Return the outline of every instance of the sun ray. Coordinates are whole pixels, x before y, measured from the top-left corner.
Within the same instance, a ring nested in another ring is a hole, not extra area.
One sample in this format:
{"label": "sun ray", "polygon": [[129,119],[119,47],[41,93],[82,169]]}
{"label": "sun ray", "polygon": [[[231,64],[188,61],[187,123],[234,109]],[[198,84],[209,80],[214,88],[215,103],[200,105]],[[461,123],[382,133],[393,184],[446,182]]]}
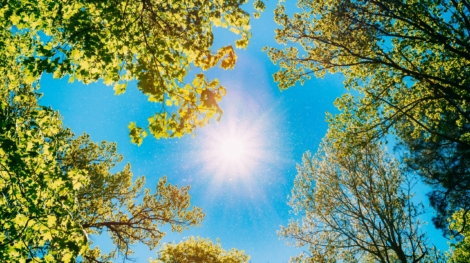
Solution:
{"label": "sun ray", "polygon": [[[280,122],[284,116],[274,107],[263,107],[265,98],[254,100],[253,94],[239,93],[232,94],[231,102],[223,106],[225,113],[221,121],[208,126],[201,130],[196,137],[194,147],[188,163],[199,176],[192,178],[197,182],[196,187],[203,190],[206,201],[212,205],[215,200],[223,200],[227,202],[252,202],[257,199],[257,203],[266,204],[269,197],[265,195],[265,191],[283,183],[282,176],[277,172],[282,170],[285,165],[292,165],[289,149],[290,142],[285,140],[283,127]],[[230,196],[229,201],[225,199]]]}

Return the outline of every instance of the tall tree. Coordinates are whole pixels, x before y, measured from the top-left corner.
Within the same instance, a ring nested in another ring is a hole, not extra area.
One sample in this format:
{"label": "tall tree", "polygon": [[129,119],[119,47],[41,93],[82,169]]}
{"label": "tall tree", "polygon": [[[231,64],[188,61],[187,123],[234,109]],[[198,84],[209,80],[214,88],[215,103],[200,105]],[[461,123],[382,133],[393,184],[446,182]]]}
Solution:
{"label": "tall tree", "polygon": [[[95,144],[85,135],[74,139],[71,131],[63,127],[58,112],[38,105],[37,83],[30,84],[15,60],[3,60],[13,66],[7,69],[1,67],[7,74],[1,76],[0,98],[0,262],[75,262],[80,254],[85,262],[104,262],[120,255],[125,259],[132,255],[131,245],[140,242],[153,249],[165,234],[161,229],[162,224],[170,226],[172,231],[180,232],[188,227],[199,225],[204,216],[200,208],[190,206],[189,187],[180,188],[167,183],[165,178],[161,179],[153,192],[149,189],[144,189],[145,180],[142,176],[133,182],[129,164],[121,172],[113,173],[109,172],[122,158],[116,151],[116,145],[112,143]],[[92,241],[88,235],[100,235],[105,229],[116,246],[115,251],[109,254],[102,253],[98,247],[89,250]],[[0,58],[9,58],[5,53],[0,52]]]}
{"label": "tall tree", "polygon": [[157,260],[150,262],[157,263],[233,263],[248,263],[250,257],[242,251],[236,249],[224,250],[221,246],[219,242],[215,244],[209,239],[189,237],[189,238],[177,244],[168,243],[163,245],[159,251]]}
{"label": "tall tree", "polygon": [[[235,65],[236,55],[232,46],[225,46],[215,51],[211,50],[214,38],[213,26],[227,27],[241,38],[234,44],[239,48],[246,48],[250,35],[249,14],[240,7],[247,0],[141,0],[137,1],[117,0],[109,1],[87,0],[58,1],[54,0],[26,1],[0,1],[0,26],[3,33],[22,37],[24,42],[20,44],[31,52],[16,52],[16,61],[21,62],[24,72],[30,81],[37,79],[44,72],[52,73],[58,78],[68,75],[71,81],[78,80],[86,83],[101,80],[108,85],[114,85],[116,94],[122,94],[130,80],[137,80],[139,89],[148,96],[148,101],[161,104],[161,110],[149,119],[148,129],[156,138],[177,137],[193,132],[195,128],[207,124],[210,119],[223,113],[217,104],[225,94],[225,90],[216,79],[209,82],[202,73],[196,75],[193,82],[189,83],[186,77],[193,69],[207,70],[219,64],[223,69],[231,69]],[[145,130],[131,123],[129,127],[132,141],[139,144],[146,135]],[[254,3],[256,10],[262,10],[265,4],[257,0]],[[15,51],[7,48],[1,47],[7,52]]]}
{"label": "tall tree", "polygon": [[32,50],[31,46],[17,35],[13,35],[4,28],[0,28],[0,166],[0,262],[24,262],[27,258],[34,261],[57,262],[67,262],[86,250],[87,242],[85,233],[72,214],[76,207],[73,191],[86,183],[86,174],[82,171],[73,168],[68,174],[62,172],[57,162],[58,153],[64,151],[67,146],[67,140],[71,135],[70,131],[63,129],[58,113],[37,105],[37,94],[33,93],[37,83],[32,84],[24,72],[22,66],[17,63],[16,56],[22,52],[26,54]]}
{"label": "tall tree", "polygon": [[459,208],[470,209],[470,168],[469,164],[470,144],[470,111],[468,107],[470,99],[470,2],[451,0],[395,0],[391,1],[373,0],[322,0],[318,1],[298,1],[299,12],[290,17],[286,14],[284,6],[280,4],[275,11],[275,21],[282,27],[276,31],[277,42],[292,45],[284,50],[268,48],[268,55],[282,68],[273,76],[283,90],[298,82],[302,83],[312,75],[320,77],[329,72],[341,72],[345,77],[346,88],[360,91],[360,96],[345,95],[337,100],[335,105],[344,112],[334,117],[330,116],[331,137],[340,143],[361,144],[363,138],[375,139],[394,133],[410,152],[407,161],[437,190],[430,194],[432,203],[439,213],[435,224],[446,229],[446,218]]}
{"label": "tall tree", "polygon": [[85,252],[87,245],[86,235],[74,214],[77,208],[75,201],[74,191],[82,186],[87,181],[85,172],[75,168],[66,173],[62,172],[56,159],[58,154],[67,148],[67,140],[72,134],[68,131],[63,129],[61,125],[60,116],[52,110],[34,105],[36,99],[35,95],[28,92],[9,93],[2,89],[2,99],[11,94],[10,101],[0,100],[0,262],[24,262],[28,259],[38,262],[69,262],[78,255]]}
{"label": "tall tree", "polygon": [[[93,143],[87,135],[83,135],[70,142],[67,150],[60,158],[60,168],[67,173],[75,169],[83,170],[87,175],[88,183],[76,191],[74,195],[77,207],[73,215],[77,218],[77,222],[88,235],[100,235],[103,231],[107,232],[115,246],[114,250],[109,254],[101,252],[100,247],[95,247],[83,255],[84,262],[106,262],[119,256],[124,259],[130,259],[133,253],[131,246],[136,243],[141,243],[153,249],[158,245],[165,232],[160,228],[164,225],[168,225],[171,230],[179,233],[192,226],[199,226],[205,215],[199,207],[190,208],[189,186],[180,188],[167,183],[166,176],[160,179],[153,193],[145,187],[145,177],[134,179],[128,163],[123,170],[114,174],[110,172],[123,157],[116,152],[116,144],[104,142],[99,144]],[[92,244],[91,238],[88,244]]]}
{"label": "tall tree", "polygon": [[418,218],[423,212],[423,205],[413,203],[412,187],[417,181],[402,172],[394,159],[378,144],[369,144],[352,152],[345,153],[341,148],[337,148],[327,140],[323,140],[316,154],[312,157],[310,153],[305,154],[294,183],[290,203],[295,213],[302,213],[302,221],[291,221],[287,227],[282,227],[278,234],[282,237],[292,241],[295,246],[309,248],[307,252],[291,259],[292,262],[440,262],[441,257],[427,242],[427,238],[420,227],[422,224]]}

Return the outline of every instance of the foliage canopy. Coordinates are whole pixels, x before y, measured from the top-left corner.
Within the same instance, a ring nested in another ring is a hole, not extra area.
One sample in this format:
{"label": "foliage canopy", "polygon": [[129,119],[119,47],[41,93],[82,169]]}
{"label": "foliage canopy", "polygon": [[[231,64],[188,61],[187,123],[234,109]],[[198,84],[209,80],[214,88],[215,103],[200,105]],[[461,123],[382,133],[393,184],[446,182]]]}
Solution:
{"label": "foliage canopy", "polygon": [[[123,158],[116,153],[116,144],[110,143],[94,144],[85,134],[73,140],[73,133],[63,127],[58,113],[49,108],[39,106],[36,90],[40,87],[37,81],[31,82],[23,67],[15,60],[17,52],[0,52],[0,63],[6,67],[0,67],[0,165],[0,261],[5,262],[74,262],[80,254],[85,262],[109,261],[119,255],[127,259],[132,253],[130,246],[138,241],[152,248],[156,246],[165,233],[160,230],[162,225],[170,225],[172,231],[181,231],[191,226],[199,225],[204,215],[199,207],[190,208],[188,187],[179,188],[166,183],[166,179],[162,178],[153,193],[148,189],[143,188],[145,180],[142,176],[133,183],[129,164],[122,171],[114,174],[109,171]],[[104,254],[98,248],[88,249],[91,242],[88,235],[99,234],[104,230],[108,232],[117,249],[110,254]],[[3,41],[11,47],[21,48],[24,38],[7,34]]]}
{"label": "foliage canopy", "polygon": [[75,200],[74,191],[82,186],[86,181],[86,173],[72,166],[68,173],[64,173],[58,163],[57,156],[67,148],[67,139],[71,135],[69,131],[62,129],[59,114],[49,109],[31,106],[31,101],[35,100],[35,96],[27,93],[16,93],[13,97],[10,104],[4,100],[0,101],[0,243],[0,261],[5,262],[24,262],[28,258],[38,261],[42,258],[47,262],[55,262],[59,261],[68,262],[79,254],[85,252],[87,245],[87,241],[84,230],[73,213],[78,208]]}
{"label": "foliage canopy", "polygon": [[[0,234],[0,261],[5,262],[74,262],[80,254],[82,262],[108,262],[120,256],[127,260],[132,254],[131,245],[140,242],[151,248],[156,247],[165,233],[161,229],[162,225],[169,225],[172,231],[180,232],[188,227],[199,225],[205,215],[199,207],[190,208],[189,186],[180,188],[167,183],[164,176],[153,191],[144,188],[145,178],[140,177],[133,181],[129,164],[119,173],[110,172],[122,158],[116,151],[116,144],[104,142],[96,145],[86,134],[74,139],[72,132],[62,126],[59,114],[48,108],[39,106],[37,101],[40,77],[45,73],[52,73],[55,78],[68,76],[70,81],[77,80],[86,83],[102,80],[106,85],[114,85],[115,94],[122,94],[130,81],[136,80],[138,88],[153,102],[161,105],[161,110],[149,119],[148,130],[156,138],[179,137],[207,124],[212,117],[220,117],[222,111],[217,104],[226,92],[216,79],[210,81],[200,72],[190,84],[186,81],[191,70],[204,71],[219,65],[224,69],[232,69],[237,58],[231,45],[212,51],[213,27],[224,27],[241,37],[234,45],[238,48],[245,48],[250,37],[249,26],[250,15],[240,8],[246,0],[200,0],[166,1],[155,0],[121,1],[72,0],[67,2],[51,0],[27,1],[0,1],[0,192],[0,222],[2,230]],[[106,230],[117,249],[108,254],[104,253],[97,247],[90,249],[92,242],[88,235],[98,235]],[[132,122],[129,126],[132,141],[140,145],[147,132]],[[258,0],[253,2],[257,11],[264,10],[264,4]]]}
{"label": "foliage canopy", "polygon": [[[0,103],[1,124],[0,129],[0,258],[2,262],[24,262],[28,260],[35,262],[74,262],[80,254],[83,258],[82,262],[106,262],[120,256],[126,259],[132,254],[131,245],[140,242],[151,248],[156,247],[165,233],[160,228],[164,225],[171,225],[171,230],[179,232],[191,226],[199,226],[204,216],[200,208],[190,206],[189,187],[180,188],[167,183],[165,177],[161,178],[153,193],[148,189],[144,189],[145,180],[142,176],[133,182],[129,164],[122,171],[113,174],[109,171],[121,160],[123,156],[116,154],[116,144],[104,142],[97,144],[93,143],[86,134],[74,139],[70,131],[62,127],[59,114],[50,109],[37,106],[37,94],[28,90],[29,86],[25,85],[24,89],[4,91]],[[88,235],[98,235],[106,230],[116,248],[111,254],[102,253],[98,247],[89,248],[92,242]],[[11,95],[10,100],[6,99],[5,93]]]}
{"label": "foliage canopy", "polygon": [[470,209],[470,165],[469,161],[470,147],[470,74],[470,2],[451,0],[395,0],[391,1],[373,0],[336,0],[304,1],[300,0],[297,5],[300,10],[289,18],[283,5],[279,4],[275,11],[275,21],[282,27],[276,31],[276,41],[290,46],[283,50],[268,48],[268,53],[272,61],[279,64],[280,70],[273,76],[283,90],[298,82],[303,83],[313,75],[319,77],[328,72],[341,72],[345,77],[345,88],[359,91],[359,96],[347,94],[336,100],[335,104],[343,112],[335,116],[328,116],[331,126],[330,139],[344,145],[357,145],[362,143],[364,138],[371,140],[382,138],[388,134],[395,134],[410,153],[406,160],[435,190],[430,194],[431,202],[438,212],[435,222],[437,226],[445,228],[447,218],[460,208]]}
{"label": "foliage canopy", "polygon": [[61,261],[66,262],[84,252],[87,246],[86,235],[72,213],[77,209],[73,192],[87,182],[86,173],[77,169],[70,169],[70,173],[65,173],[61,170],[57,160],[58,155],[66,150],[68,139],[71,135],[70,131],[63,129],[59,115],[51,109],[37,106],[37,95],[33,91],[36,86],[33,87],[23,69],[16,61],[16,55],[31,48],[17,36],[13,35],[1,28],[0,71],[0,226],[0,261],[5,262],[23,262],[27,259],[39,261],[54,262]]}
{"label": "foliage canopy", "polygon": [[302,221],[291,221],[287,227],[282,227],[278,234],[282,237],[291,241],[298,247],[306,246],[309,251],[291,259],[291,262],[354,262],[439,262],[443,259],[432,247],[428,246],[426,237],[420,228],[422,224],[418,218],[423,212],[422,204],[413,204],[411,188],[417,181],[401,172],[397,162],[378,145],[369,144],[346,155],[327,140],[323,140],[316,154],[312,157],[310,153],[304,155],[303,164],[298,166],[298,174],[294,183],[290,203],[295,213],[302,213]]}
{"label": "foliage canopy", "polygon": [[[69,76],[71,81],[77,80],[87,83],[101,80],[108,85],[114,85],[115,94],[123,94],[129,81],[136,79],[138,88],[148,96],[148,100],[161,105],[161,110],[149,118],[148,129],[155,138],[177,137],[194,132],[195,128],[203,126],[216,116],[220,117],[222,113],[218,103],[225,94],[225,89],[216,79],[209,82],[202,73],[197,74],[192,83],[188,83],[185,77],[194,69],[207,70],[219,64],[224,69],[232,69],[236,61],[236,55],[231,45],[223,47],[215,51],[211,50],[214,37],[212,27],[216,26],[228,28],[241,38],[234,44],[239,48],[245,48],[250,37],[249,26],[250,15],[240,7],[247,0],[147,0],[131,1],[119,0],[107,1],[85,0],[62,1],[50,0],[28,1],[15,0],[11,1],[0,1],[0,19],[2,34],[21,39],[19,49],[2,41],[0,46],[4,52],[13,52],[15,61],[20,63],[27,81],[31,83],[38,79],[44,72],[51,73],[57,78]],[[131,140],[139,145],[147,132],[134,123],[129,124]],[[257,0],[253,3],[256,10],[263,11],[264,5],[261,1]]]}
{"label": "foliage canopy", "polygon": [[[74,214],[79,225],[85,230],[88,235],[98,235],[106,230],[116,248],[111,254],[102,253],[98,247],[93,248],[83,255],[85,262],[107,262],[119,256],[128,260],[133,253],[131,246],[136,243],[144,244],[150,249],[154,249],[165,234],[160,228],[164,225],[171,226],[171,231],[181,232],[191,226],[199,226],[205,215],[199,207],[190,208],[189,186],[180,188],[167,183],[166,176],[160,179],[153,193],[148,189],[144,188],[145,184],[145,177],[140,177],[134,180],[128,163],[123,170],[114,174],[110,172],[123,157],[116,152],[116,144],[104,142],[99,144],[93,143],[85,134],[69,142],[69,146],[60,164],[67,173],[71,169],[79,169],[86,172],[89,183],[74,192],[77,208]],[[91,238],[87,243],[92,244]]]}
{"label": "foliage canopy", "polygon": [[198,238],[191,237],[177,244],[168,243],[163,245],[159,252],[159,256],[157,260],[150,262],[157,263],[234,263],[248,263],[250,257],[243,252],[232,248],[231,250],[227,251],[223,249],[218,241],[214,244],[210,239]]}
{"label": "foliage canopy", "polygon": [[462,210],[458,211],[449,219],[450,223],[450,229],[461,235],[465,238],[459,242],[451,243],[451,247],[449,259],[449,262],[454,263],[462,263],[470,261],[470,227],[468,223],[470,219],[470,215],[468,211]]}

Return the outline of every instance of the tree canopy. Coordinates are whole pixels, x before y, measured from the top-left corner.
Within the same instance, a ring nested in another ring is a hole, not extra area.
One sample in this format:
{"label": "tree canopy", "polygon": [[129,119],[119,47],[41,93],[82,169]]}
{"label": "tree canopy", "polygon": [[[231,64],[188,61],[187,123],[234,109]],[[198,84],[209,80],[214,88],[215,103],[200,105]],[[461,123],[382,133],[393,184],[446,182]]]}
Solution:
{"label": "tree canopy", "polygon": [[359,91],[359,95],[347,94],[336,100],[335,104],[342,112],[335,116],[329,116],[332,140],[353,145],[362,143],[364,137],[372,140],[394,134],[410,153],[407,157],[408,163],[436,190],[430,194],[432,203],[438,212],[435,222],[437,226],[445,228],[447,218],[460,208],[469,209],[469,187],[470,117],[468,109],[470,80],[470,25],[469,21],[470,5],[469,1],[419,0],[406,1],[402,0],[387,1],[353,0],[349,1],[336,0],[298,1],[299,11],[292,16],[286,15],[284,4],[279,4],[275,11],[275,21],[282,27],[276,30],[276,41],[290,46],[283,50],[268,47],[268,53],[272,61],[279,64],[280,70],[273,76],[283,90],[298,82],[303,83],[312,76],[321,77],[328,72],[339,72],[345,75],[345,88]]}
{"label": "tree canopy", "polygon": [[[109,1],[87,0],[0,0],[0,262],[109,262],[117,259],[132,260],[133,244],[140,243],[151,249],[158,248],[166,230],[179,232],[200,225],[205,215],[200,207],[191,207],[189,189],[168,183],[166,177],[160,178],[154,190],[145,188],[145,177],[133,178],[130,163],[116,173],[115,168],[123,159],[113,142],[94,143],[86,133],[77,137],[61,123],[60,113],[38,104],[41,77],[46,74],[87,84],[98,81],[113,86],[116,95],[123,95],[131,82],[159,108],[146,124],[131,122],[129,126],[131,141],[140,145],[148,133],[158,139],[192,134],[211,120],[220,118],[223,112],[219,104],[227,89],[216,79],[208,79],[204,72],[218,66],[226,70],[234,68],[237,58],[234,48],[246,48],[250,38],[250,14],[241,7],[249,0],[113,0]],[[281,237],[309,250],[290,260],[296,262],[439,262],[446,260],[428,241],[419,218],[425,208],[413,202],[414,171],[434,188],[429,194],[431,205],[436,209],[435,226],[450,232],[453,242],[447,255],[450,262],[469,262],[470,208],[470,3],[466,0],[298,0],[299,11],[290,16],[281,0],[275,10],[276,41],[289,46],[284,49],[266,48],[268,55],[281,69],[273,75],[282,90],[313,77],[321,77],[328,73],[341,73],[345,78],[345,87],[350,91],[336,100],[335,104],[340,111],[337,115],[328,114],[329,130],[316,155],[306,154],[295,181],[290,203],[294,211],[302,214],[302,221],[292,221],[278,232]],[[195,262],[246,263],[250,257],[238,249],[224,250],[219,242],[191,237],[179,243],[163,244],[159,249],[155,263],[191,263]],[[213,48],[215,27],[226,28],[240,37],[232,45]],[[381,145],[389,138],[397,139],[397,150],[402,150],[404,168]],[[108,233],[114,250],[102,251],[90,237]],[[255,18],[265,9],[262,0],[254,0]]]}
{"label": "tree canopy", "polygon": [[[106,262],[119,256],[127,260],[133,255],[132,245],[138,243],[144,244],[152,250],[158,245],[165,232],[160,228],[164,225],[168,225],[172,231],[180,233],[192,226],[199,226],[205,215],[199,207],[190,207],[189,186],[180,188],[167,183],[166,177],[161,177],[152,194],[150,189],[145,188],[145,177],[134,179],[128,163],[121,172],[114,173],[110,172],[123,157],[116,152],[116,144],[104,142],[97,144],[92,142],[85,134],[69,142],[69,146],[60,163],[62,169],[67,172],[77,168],[86,172],[88,180],[87,184],[79,189],[74,193],[77,208],[74,214],[78,224],[86,231],[87,235],[98,235],[105,231],[107,232],[115,246],[115,250],[109,254],[102,253],[97,246],[83,254],[84,262]],[[93,244],[90,238],[87,243]]]}
{"label": "tree canopy", "polygon": [[[133,253],[129,246],[139,241],[152,248],[156,246],[165,233],[161,229],[161,225],[170,225],[172,231],[181,231],[191,226],[199,225],[204,216],[200,208],[190,206],[189,187],[180,188],[167,183],[165,178],[161,179],[154,192],[144,188],[145,179],[141,177],[133,182],[129,164],[122,171],[113,174],[110,171],[123,157],[116,153],[116,145],[112,143],[95,144],[85,134],[73,140],[73,133],[62,126],[61,118],[57,111],[38,105],[38,81],[28,81],[28,75],[22,65],[16,62],[16,52],[0,52],[0,61],[4,67],[0,67],[2,74],[0,80],[0,211],[0,258],[2,262],[74,262],[80,254],[85,262],[105,261],[120,255],[126,258]],[[88,235],[99,234],[104,230],[108,231],[116,248],[115,252],[105,255],[96,247],[90,250],[91,240]],[[9,47],[23,48],[23,40],[21,36],[7,34],[3,41]]]}
{"label": "tree canopy", "polygon": [[[225,94],[225,88],[219,84],[218,80],[209,80],[201,73],[197,74],[192,82],[188,82],[187,77],[191,70],[207,70],[219,64],[223,69],[231,69],[235,65],[236,55],[232,46],[224,46],[215,51],[211,50],[214,38],[213,30],[215,26],[228,28],[241,37],[234,45],[239,48],[245,48],[250,37],[249,26],[250,15],[240,7],[247,0],[179,0],[171,1],[149,0],[130,1],[120,0],[106,1],[86,0],[60,1],[52,0],[28,1],[14,0],[0,2],[0,16],[2,35],[20,39],[18,46],[12,46],[6,41],[1,43],[1,47],[4,52],[12,52],[14,58],[22,67],[25,80],[31,83],[35,81],[44,73],[52,73],[57,79],[68,75],[71,81],[77,80],[87,83],[101,80],[108,85],[114,85],[115,94],[123,94],[129,81],[137,80],[137,87],[148,96],[149,101],[161,105],[161,110],[149,118],[148,129],[155,138],[179,137],[185,134],[194,132],[194,128],[203,126],[216,116],[220,117],[222,113],[218,103]],[[140,145],[147,132],[132,122],[129,126],[132,141]],[[257,0],[253,3],[257,11],[264,10],[264,4]]]}
{"label": "tree canopy", "polygon": [[[2,262],[24,262],[28,258],[34,261],[57,262],[57,261],[68,262],[79,254],[85,252],[87,245],[86,235],[74,214],[77,208],[75,200],[74,191],[82,186],[87,180],[85,172],[72,166],[68,173],[64,173],[58,163],[57,156],[67,148],[67,140],[71,135],[70,131],[62,129],[59,115],[50,109],[34,106],[35,96],[27,92],[18,92],[10,99],[11,105],[5,100],[0,100],[0,243],[0,258]],[[2,98],[9,93],[2,89]]]}
{"label": "tree canopy", "polygon": [[[179,137],[207,124],[211,118],[223,114],[217,103],[226,92],[217,79],[209,81],[201,72],[219,65],[224,69],[232,69],[236,61],[236,55],[232,46],[225,46],[212,51],[213,27],[224,27],[241,37],[234,45],[238,48],[245,48],[250,37],[249,26],[250,15],[240,7],[246,0],[124,1],[101,1],[75,0],[66,2],[53,0],[27,1],[0,1],[0,121],[0,220],[2,231],[0,235],[0,258],[2,262],[108,262],[118,257],[129,259],[133,252],[131,246],[139,241],[153,250],[165,234],[161,227],[166,224],[173,231],[180,232],[192,226],[199,226],[205,215],[199,207],[190,207],[189,186],[181,188],[167,183],[165,176],[160,179],[154,191],[144,188],[145,177],[133,179],[129,163],[122,171],[115,173],[109,172],[123,159],[116,151],[116,144],[107,142],[93,143],[87,134],[75,138],[71,131],[63,127],[58,112],[38,105],[40,77],[46,73],[52,73],[55,78],[69,77],[69,81],[88,83],[101,80],[107,85],[114,85],[115,94],[123,94],[129,81],[136,80],[139,89],[153,102],[161,105],[161,110],[149,119],[148,129],[156,138]],[[98,246],[92,247],[91,235],[100,235],[104,230],[108,233],[116,249],[105,254]],[[132,141],[140,145],[147,132],[132,122],[129,126]],[[264,4],[260,1],[254,1],[255,9],[262,12]],[[196,72],[193,82],[188,82],[191,70]]]}
{"label": "tree canopy", "polygon": [[442,256],[429,244],[425,234],[420,227],[419,216],[424,212],[422,204],[414,204],[412,188],[417,181],[399,169],[398,162],[388,155],[380,145],[368,144],[346,155],[326,139],[321,144],[317,153],[312,157],[310,153],[304,155],[303,164],[298,166],[298,172],[289,202],[294,212],[302,214],[302,221],[291,221],[287,227],[282,227],[278,234],[299,247],[307,247],[309,251],[291,259],[291,262],[413,262],[441,262]]}
{"label": "tree canopy", "polygon": [[242,251],[233,248],[227,251],[223,249],[218,240],[215,244],[209,239],[189,237],[185,240],[177,244],[168,243],[163,245],[159,251],[157,260],[150,262],[155,263],[248,263],[250,257]]}
{"label": "tree canopy", "polygon": [[458,211],[449,219],[450,223],[450,229],[463,236],[464,238],[459,242],[452,242],[450,251],[449,262],[456,263],[460,263],[469,262],[470,258],[470,227],[468,223],[470,216],[469,212],[462,209]]}
{"label": "tree canopy", "polygon": [[[165,177],[161,178],[154,191],[144,188],[145,178],[141,177],[133,181],[129,163],[121,172],[113,173],[109,172],[123,157],[116,153],[116,144],[110,143],[94,144],[86,134],[74,139],[71,131],[62,127],[59,114],[51,109],[37,106],[37,95],[26,85],[22,90],[3,90],[2,98],[11,97],[0,102],[1,115],[0,146],[0,257],[3,262],[23,262],[27,259],[34,262],[75,262],[80,254],[83,258],[82,262],[106,262],[119,256],[127,259],[132,253],[131,245],[140,242],[152,249],[157,246],[165,233],[160,229],[164,225],[168,225],[172,231],[180,232],[191,226],[199,226],[205,214],[197,207],[190,207],[189,187],[180,188],[167,183]],[[106,230],[116,248],[111,254],[102,253],[98,247],[90,248],[92,242],[90,235],[98,235]]]}

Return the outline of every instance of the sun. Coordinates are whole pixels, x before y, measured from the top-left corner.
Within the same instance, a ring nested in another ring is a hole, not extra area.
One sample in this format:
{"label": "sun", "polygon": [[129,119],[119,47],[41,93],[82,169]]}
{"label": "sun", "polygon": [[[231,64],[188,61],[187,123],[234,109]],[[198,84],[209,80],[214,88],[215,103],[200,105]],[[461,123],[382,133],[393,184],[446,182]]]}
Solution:
{"label": "sun", "polygon": [[259,162],[262,157],[262,152],[263,144],[262,137],[258,129],[249,125],[242,125],[238,123],[228,123],[228,124],[216,127],[205,135],[204,144],[201,150],[203,160],[206,170],[218,176],[225,177],[231,179],[247,177],[255,171]]}
{"label": "sun", "polygon": [[249,154],[247,151],[247,142],[243,138],[234,136],[221,141],[220,146],[213,150],[219,153],[221,157],[224,161],[236,163],[240,163],[240,164],[244,162],[244,158]]}

